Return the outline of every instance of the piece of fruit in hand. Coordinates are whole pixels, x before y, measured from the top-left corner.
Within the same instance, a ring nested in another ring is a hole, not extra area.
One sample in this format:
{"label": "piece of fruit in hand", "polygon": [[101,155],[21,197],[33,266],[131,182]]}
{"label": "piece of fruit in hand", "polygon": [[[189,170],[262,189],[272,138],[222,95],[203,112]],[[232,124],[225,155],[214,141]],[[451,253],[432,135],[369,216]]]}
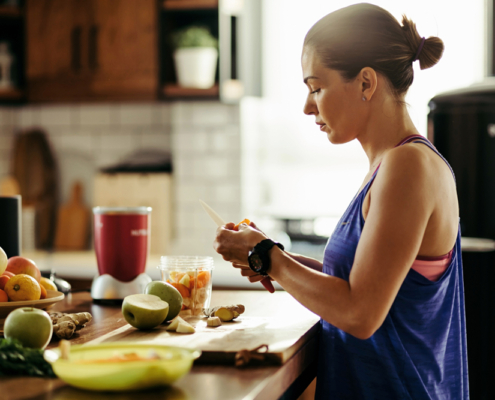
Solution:
{"label": "piece of fruit in hand", "polygon": [[244,223],[248,225],[250,224],[250,220],[249,219],[245,219],[241,221],[241,222],[234,226],[233,230],[236,231],[240,230],[239,229],[239,226]]}

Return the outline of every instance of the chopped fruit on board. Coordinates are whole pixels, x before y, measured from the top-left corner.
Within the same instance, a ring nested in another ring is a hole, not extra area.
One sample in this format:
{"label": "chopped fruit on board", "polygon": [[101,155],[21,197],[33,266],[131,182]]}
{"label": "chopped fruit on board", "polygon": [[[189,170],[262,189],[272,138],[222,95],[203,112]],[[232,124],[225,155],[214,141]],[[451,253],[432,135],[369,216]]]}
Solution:
{"label": "chopped fruit on board", "polygon": [[183,319],[182,318],[178,316],[178,317],[174,318],[170,324],[166,329],[168,331],[174,331],[180,333],[193,333],[195,332],[195,328]]}
{"label": "chopped fruit on board", "polygon": [[216,327],[221,326],[221,321],[219,317],[213,316],[215,317],[209,317],[207,320],[207,326],[210,327]]}
{"label": "chopped fruit on board", "polygon": [[209,317],[215,317],[213,316],[219,317],[221,321],[226,322],[231,321],[236,318],[245,311],[245,307],[239,303],[238,305],[222,306],[206,309],[203,310],[204,314]]}

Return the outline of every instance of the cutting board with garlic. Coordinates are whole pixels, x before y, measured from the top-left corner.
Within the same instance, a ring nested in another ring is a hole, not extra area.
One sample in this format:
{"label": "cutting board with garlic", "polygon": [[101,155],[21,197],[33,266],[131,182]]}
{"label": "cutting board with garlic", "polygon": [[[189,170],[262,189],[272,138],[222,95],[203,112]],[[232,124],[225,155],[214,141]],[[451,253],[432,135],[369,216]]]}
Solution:
{"label": "cutting board with garlic", "polygon": [[213,317],[181,316],[185,321],[194,327],[194,333],[185,334],[168,329],[170,324],[164,324],[147,331],[138,330],[130,325],[126,325],[116,330],[90,342],[90,344],[116,342],[151,343],[192,348],[202,350],[202,355],[198,362],[217,364],[228,364],[232,363],[236,354],[241,351],[254,349],[267,344],[266,364],[283,364],[299,350],[311,337],[312,341],[319,327],[319,317],[300,304],[286,293],[276,292],[271,295],[268,303],[264,300],[259,299],[249,291],[213,291],[211,305],[213,307],[231,303],[234,296],[236,303],[245,305],[245,311],[230,322],[222,322],[219,326],[215,323],[209,324],[208,320]]}

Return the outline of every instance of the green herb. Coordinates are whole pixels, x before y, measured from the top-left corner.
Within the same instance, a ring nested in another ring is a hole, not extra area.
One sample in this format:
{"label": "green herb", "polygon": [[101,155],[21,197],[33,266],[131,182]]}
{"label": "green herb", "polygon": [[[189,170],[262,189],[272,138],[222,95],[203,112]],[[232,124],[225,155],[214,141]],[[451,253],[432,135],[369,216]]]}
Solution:
{"label": "green herb", "polygon": [[17,376],[56,377],[50,364],[43,359],[43,350],[27,348],[22,346],[19,341],[12,339],[0,339],[0,376],[12,375]]}
{"label": "green herb", "polygon": [[190,26],[176,32],[172,36],[172,41],[175,48],[207,47],[211,47],[216,48],[218,42],[216,38],[212,36],[208,28],[200,26]]}

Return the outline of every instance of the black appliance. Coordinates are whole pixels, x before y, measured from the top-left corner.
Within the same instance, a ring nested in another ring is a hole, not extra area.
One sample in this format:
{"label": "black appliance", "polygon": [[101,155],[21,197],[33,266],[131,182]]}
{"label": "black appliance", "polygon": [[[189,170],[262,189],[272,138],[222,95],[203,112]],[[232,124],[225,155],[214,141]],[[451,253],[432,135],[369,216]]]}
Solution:
{"label": "black appliance", "polygon": [[495,78],[487,78],[485,82],[463,89],[435,96],[429,103],[428,128],[428,137],[450,164],[454,171],[456,178],[461,220],[462,248],[467,328],[469,379],[471,400],[495,399],[495,299]]}

